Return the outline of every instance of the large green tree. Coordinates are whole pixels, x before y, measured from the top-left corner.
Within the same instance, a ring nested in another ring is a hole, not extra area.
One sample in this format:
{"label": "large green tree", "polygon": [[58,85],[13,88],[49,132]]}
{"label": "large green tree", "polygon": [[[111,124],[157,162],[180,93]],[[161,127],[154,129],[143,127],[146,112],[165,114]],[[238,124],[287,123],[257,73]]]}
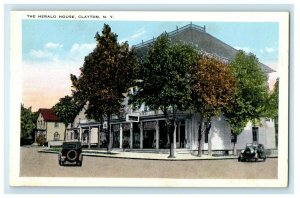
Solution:
{"label": "large green tree", "polygon": [[95,50],[85,57],[84,64],[80,69],[81,73],[78,79],[75,75],[71,75],[71,78],[73,90],[73,94],[76,100],[81,104],[88,104],[86,111],[87,117],[99,121],[107,120],[108,124],[108,151],[111,151],[112,145],[112,134],[110,128],[110,119],[113,114],[119,114],[122,109],[122,103],[125,97],[124,93],[127,93],[133,82],[133,73],[136,63],[136,59],[134,53],[129,46],[127,42],[123,43],[118,43],[116,34],[112,32],[109,25],[105,24],[102,31],[102,36],[96,33],[95,37],[97,44]]}
{"label": "large green tree", "polygon": [[265,117],[271,118],[274,119],[275,124],[275,128],[276,144],[277,147],[278,143],[278,117],[279,99],[279,79],[277,79],[273,89],[269,94],[266,105],[265,110]]}
{"label": "large green tree", "polygon": [[36,121],[37,117],[35,113],[32,112],[31,107],[27,108],[22,104],[21,105],[21,138],[28,139],[29,139],[33,138],[33,134],[36,129]]}
{"label": "large green tree", "polygon": [[[214,58],[205,56],[201,56],[198,62],[197,67],[195,67],[192,77],[192,103],[194,111],[199,113],[200,118],[199,122],[198,137],[198,156],[201,156],[201,140],[204,132],[209,133],[211,125],[211,118],[219,114],[222,108],[226,106],[232,98],[236,88],[236,83],[235,79],[231,74],[228,65],[222,61]],[[208,142],[209,154],[211,154],[211,144],[209,139]],[[202,125],[204,124],[204,120],[206,121],[203,130]]]}
{"label": "large green tree", "polygon": [[[262,70],[260,62],[254,54],[247,54],[243,51],[239,51],[232,62],[230,64],[230,68],[232,75],[236,78],[238,83],[238,87],[235,92],[233,98],[228,106],[223,109],[224,114],[230,124],[233,135],[239,135],[243,130],[246,125],[249,121],[252,121],[254,125],[259,123],[257,123],[264,114],[265,110],[265,105],[268,95],[268,91],[267,76]],[[235,142],[234,144],[234,154],[236,154]]]}
{"label": "large green tree", "polygon": [[66,135],[66,131],[68,124],[73,122],[76,116],[79,112],[82,106],[75,102],[75,100],[70,96],[66,96],[64,97],[59,99],[59,102],[52,107],[52,108],[59,119],[59,120],[63,122],[65,126],[64,139],[65,141]]}
{"label": "large green tree", "polygon": [[132,96],[132,102],[139,105],[144,104],[155,110],[161,110],[165,116],[169,138],[170,138],[170,157],[175,157],[174,152],[174,133],[176,129],[177,117],[177,112],[180,110],[184,110],[188,108],[191,101],[191,93],[190,78],[192,69],[196,64],[198,54],[194,49],[189,46],[181,44],[172,44],[168,37],[166,35],[162,35],[157,38],[153,45],[149,48],[148,53],[143,62],[140,64],[137,75],[139,79],[136,84],[139,90],[136,94]]}

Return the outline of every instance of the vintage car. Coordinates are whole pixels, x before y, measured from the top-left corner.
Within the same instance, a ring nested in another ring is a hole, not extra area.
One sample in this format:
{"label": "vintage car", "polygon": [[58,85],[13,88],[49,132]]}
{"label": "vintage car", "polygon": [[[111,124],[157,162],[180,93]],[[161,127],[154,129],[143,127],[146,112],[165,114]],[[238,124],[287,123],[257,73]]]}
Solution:
{"label": "vintage car", "polygon": [[59,165],[64,165],[66,161],[67,162],[76,163],[76,165],[82,166],[82,162],[83,160],[81,143],[79,142],[63,142],[61,152],[59,152],[58,157]]}
{"label": "vintage car", "polygon": [[264,146],[262,144],[250,143],[248,144],[246,144],[246,148],[243,150],[241,152],[238,158],[238,161],[253,161],[251,160],[258,161],[260,159],[262,159],[264,162],[266,159],[266,155],[264,150]]}

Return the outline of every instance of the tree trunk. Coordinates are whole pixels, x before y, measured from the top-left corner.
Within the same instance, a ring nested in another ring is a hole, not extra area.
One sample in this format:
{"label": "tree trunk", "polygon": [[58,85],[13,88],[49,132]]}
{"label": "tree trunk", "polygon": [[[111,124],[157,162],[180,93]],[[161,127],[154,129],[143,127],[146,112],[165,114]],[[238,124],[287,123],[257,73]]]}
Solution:
{"label": "tree trunk", "polygon": [[232,143],[234,144],[233,149],[233,155],[236,156],[237,154],[236,142]]}
{"label": "tree trunk", "polygon": [[[168,158],[176,158],[175,155],[175,148],[174,143],[175,145],[174,138],[175,135],[174,134],[176,131],[175,123],[173,120],[173,124],[172,122],[169,124],[172,126],[169,126],[168,128],[170,141],[170,156],[169,154]],[[173,126],[174,126],[174,129],[173,131],[173,127],[170,127]]]}
{"label": "tree trunk", "polygon": [[202,137],[201,139],[202,133],[202,123],[203,119],[201,116],[200,120],[200,124],[198,130],[198,157],[201,157],[202,155],[201,145],[201,141]]}
{"label": "tree trunk", "polygon": [[65,125],[64,137],[64,141],[66,141],[66,135],[67,125]]}
{"label": "tree trunk", "polygon": [[211,128],[211,120],[209,117],[208,122],[208,126],[207,124],[205,132],[208,133],[208,155],[211,156],[212,156],[212,151],[211,136],[210,130]]}
{"label": "tree trunk", "polygon": [[111,152],[112,150],[112,133],[110,125],[110,115],[108,115],[107,118],[107,125],[108,135],[108,139],[107,152]]}

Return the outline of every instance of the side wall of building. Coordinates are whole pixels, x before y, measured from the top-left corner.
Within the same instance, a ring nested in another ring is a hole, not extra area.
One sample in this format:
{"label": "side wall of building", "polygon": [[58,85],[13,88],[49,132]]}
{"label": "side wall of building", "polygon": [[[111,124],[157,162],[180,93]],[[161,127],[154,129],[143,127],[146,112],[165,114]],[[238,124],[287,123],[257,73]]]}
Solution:
{"label": "side wall of building", "polygon": [[[47,122],[47,141],[63,141],[64,139],[64,137],[65,127],[63,123],[59,122],[56,125],[55,122]],[[57,140],[55,140],[54,135],[57,132],[59,135]]]}
{"label": "side wall of building", "polygon": [[[211,124],[211,128],[208,137],[208,143],[205,143],[205,134],[202,134],[201,142],[201,146],[203,150],[208,150],[208,146],[211,145],[211,150],[232,150],[234,146],[231,140],[231,132],[230,125],[221,117],[213,117]],[[262,119],[260,124],[258,128],[258,139],[257,143],[260,143],[264,145],[266,149],[276,149],[275,140],[275,129],[273,120],[266,119]],[[199,115],[195,114],[192,118],[187,120],[186,123],[187,138],[188,142],[187,148],[194,150],[198,149],[198,135],[199,119]],[[252,123],[249,122],[241,134],[237,136],[237,140],[236,147],[238,149],[244,149],[246,144],[253,142]]]}

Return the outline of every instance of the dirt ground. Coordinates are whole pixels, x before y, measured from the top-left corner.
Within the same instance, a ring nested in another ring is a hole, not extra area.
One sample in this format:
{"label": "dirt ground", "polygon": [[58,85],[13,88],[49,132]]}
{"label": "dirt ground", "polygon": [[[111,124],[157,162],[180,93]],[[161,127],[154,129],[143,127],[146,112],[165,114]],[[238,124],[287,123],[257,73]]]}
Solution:
{"label": "dirt ground", "polygon": [[264,162],[239,162],[235,159],[225,160],[205,160],[183,161],[140,160],[134,159],[105,158],[103,157],[93,157],[83,156],[83,166],[81,167],[69,164],[59,167],[57,154],[41,153],[37,152],[39,148],[27,147],[21,147],[20,172],[20,177],[103,177],[109,177],[114,178],[118,177],[127,178],[181,178],[204,179],[210,179],[214,178],[223,179],[276,179],[277,177],[278,162],[277,158],[269,158]]}

